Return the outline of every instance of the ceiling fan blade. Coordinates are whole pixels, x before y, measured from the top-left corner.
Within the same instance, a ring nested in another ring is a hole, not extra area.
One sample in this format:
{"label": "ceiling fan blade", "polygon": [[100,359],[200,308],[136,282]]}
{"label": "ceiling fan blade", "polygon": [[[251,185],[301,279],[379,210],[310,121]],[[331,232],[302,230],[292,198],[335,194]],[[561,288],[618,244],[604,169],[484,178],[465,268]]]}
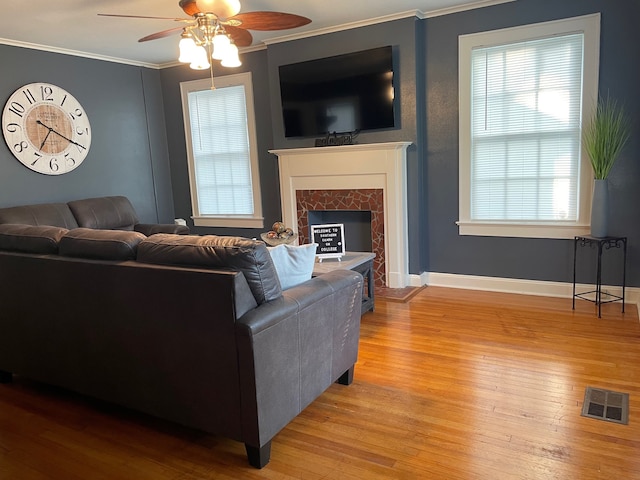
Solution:
{"label": "ceiling fan blade", "polygon": [[138,42],[144,42],[153,40],[166,37],[177,33],[183,30],[183,27],[176,27],[169,29],[154,33],[139,39]]}
{"label": "ceiling fan blade", "polygon": [[151,16],[127,15],[115,14],[107,14],[100,13],[96,14],[99,16],[114,17],[127,18],[150,19],[169,20],[181,22],[190,22],[194,19],[180,18],[159,17]]}
{"label": "ceiling fan blade", "polygon": [[312,21],[305,17],[293,14],[279,12],[261,11],[240,13],[228,19],[231,21],[237,20],[241,22],[241,27],[246,29],[262,31],[280,30],[296,28],[310,23]]}
{"label": "ceiling fan blade", "polygon": [[244,47],[249,46],[253,43],[253,38],[250,32],[249,32],[243,28],[241,28],[230,26],[225,26],[225,30],[227,34],[231,37],[235,44],[239,47]]}

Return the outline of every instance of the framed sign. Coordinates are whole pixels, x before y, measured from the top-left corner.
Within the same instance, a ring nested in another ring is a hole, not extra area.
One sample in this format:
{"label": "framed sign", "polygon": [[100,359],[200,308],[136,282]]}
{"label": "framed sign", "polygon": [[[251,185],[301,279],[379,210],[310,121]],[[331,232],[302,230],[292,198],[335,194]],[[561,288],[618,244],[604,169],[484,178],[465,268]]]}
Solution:
{"label": "framed sign", "polygon": [[318,244],[316,251],[316,256],[321,260],[325,258],[336,258],[340,259],[345,253],[344,230],[344,224],[326,224],[322,225],[311,225],[311,233],[312,241]]}

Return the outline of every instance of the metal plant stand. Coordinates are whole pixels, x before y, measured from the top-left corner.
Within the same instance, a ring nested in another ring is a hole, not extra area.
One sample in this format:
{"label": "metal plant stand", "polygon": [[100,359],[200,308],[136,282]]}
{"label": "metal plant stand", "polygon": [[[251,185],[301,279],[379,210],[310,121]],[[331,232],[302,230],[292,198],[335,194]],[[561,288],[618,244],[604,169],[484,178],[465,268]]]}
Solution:
{"label": "metal plant stand", "polygon": [[[575,236],[574,241],[573,284],[573,299],[572,308],[575,309],[575,299],[580,298],[595,303],[598,308],[598,317],[601,318],[601,307],[603,303],[609,303],[618,301],[622,301],[622,313],[625,307],[626,267],[627,237],[609,237]],[[607,298],[603,301],[602,283],[602,256],[603,250],[609,250],[612,248],[623,248],[622,283],[622,296],[605,293],[603,294]],[[587,246],[591,247],[597,245],[597,263],[595,289],[583,292],[576,293],[576,267],[578,246],[582,247]],[[592,294],[596,294],[594,298],[588,297]]]}

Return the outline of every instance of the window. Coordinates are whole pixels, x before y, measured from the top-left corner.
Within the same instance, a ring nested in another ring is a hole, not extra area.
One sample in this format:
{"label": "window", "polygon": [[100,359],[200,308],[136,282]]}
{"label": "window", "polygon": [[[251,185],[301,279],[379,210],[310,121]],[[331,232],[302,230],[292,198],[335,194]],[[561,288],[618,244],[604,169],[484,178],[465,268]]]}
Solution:
{"label": "window", "polygon": [[215,89],[211,90],[211,80],[207,79],[180,83],[182,98],[194,225],[199,226],[250,228],[263,228],[256,145],[255,120],[253,104],[251,73],[216,77]]}
{"label": "window", "polygon": [[550,238],[571,238],[575,235],[588,233],[592,179],[589,162],[581,151],[581,126],[583,117],[589,118],[596,101],[599,47],[599,14],[576,18],[463,36],[459,38],[460,158],[460,234]]}

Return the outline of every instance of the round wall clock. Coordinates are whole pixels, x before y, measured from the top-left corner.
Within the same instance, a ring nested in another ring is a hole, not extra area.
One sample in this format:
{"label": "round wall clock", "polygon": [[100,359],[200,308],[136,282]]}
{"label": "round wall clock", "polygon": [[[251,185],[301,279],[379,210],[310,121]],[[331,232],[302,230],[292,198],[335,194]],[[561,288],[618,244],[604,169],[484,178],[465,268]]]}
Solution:
{"label": "round wall clock", "polygon": [[78,167],[88,154],[91,142],[91,131],[88,116],[78,101],[64,89],[48,83],[32,83],[23,86],[14,92],[5,104],[2,116],[2,129],[5,140],[12,154],[27,167],[42,174],[57,175],[67,173]]}

